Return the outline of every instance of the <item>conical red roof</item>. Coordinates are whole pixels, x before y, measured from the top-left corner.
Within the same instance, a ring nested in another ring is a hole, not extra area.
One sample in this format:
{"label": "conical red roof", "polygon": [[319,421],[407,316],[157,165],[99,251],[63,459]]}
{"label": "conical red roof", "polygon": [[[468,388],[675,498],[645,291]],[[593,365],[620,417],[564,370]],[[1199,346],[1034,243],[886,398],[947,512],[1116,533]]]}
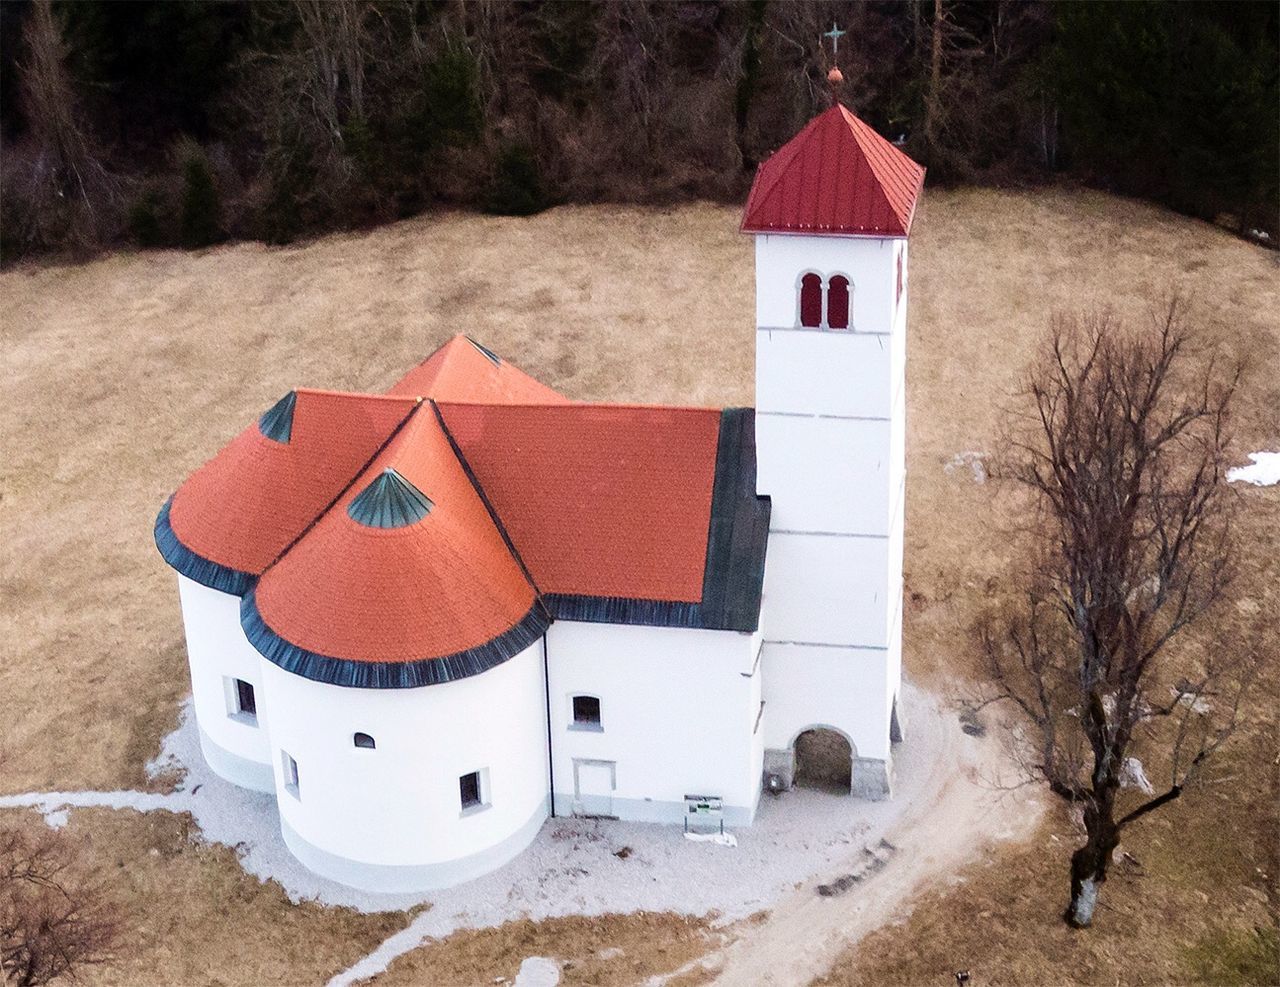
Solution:
{"label": "conical red roof", "polygon": [[[403,662],[462,652],[495,639],[520,622],[534,605],[534,593],[449,444],[431,406],[424,404],[347,492],[256,585],[256,604],[263,621],[280,637],[299,648],[321,655],[368,662]],[[432,509],[417,521],[392,527],[372,527],[353,518],[347,507],[389,468],[430,499]]]}
{"label": "conical red roof", "polygon": [[839,103],[813,119],[805,128],[759,167],[745,210],[741,231],[894,237],[908,236],[925,170]]}
{"label": "conical red roof", "polygon": [[321,391],[297,388],[288,441],[269,439],[257,421],[246,428],[221,452],[195,472],[177,491],[169,508],[169,524],[181,544],[204,560],[249,576],[259,576],[282,551],[302,533],[376,453],[417,406],[414,398]]}

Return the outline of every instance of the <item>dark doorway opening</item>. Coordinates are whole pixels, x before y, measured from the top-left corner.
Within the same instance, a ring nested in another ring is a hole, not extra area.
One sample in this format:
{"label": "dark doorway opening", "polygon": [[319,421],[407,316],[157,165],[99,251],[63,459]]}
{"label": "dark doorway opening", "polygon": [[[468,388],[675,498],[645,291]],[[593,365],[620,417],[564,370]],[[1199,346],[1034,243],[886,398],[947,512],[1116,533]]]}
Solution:
{"label": "dark doorway opening", "polygon": [[850,742],[838,731],[826,728],[817,728],[801,732],[795,742],[795,783],[800,786],[841,794],[850,794],[853,750]]}

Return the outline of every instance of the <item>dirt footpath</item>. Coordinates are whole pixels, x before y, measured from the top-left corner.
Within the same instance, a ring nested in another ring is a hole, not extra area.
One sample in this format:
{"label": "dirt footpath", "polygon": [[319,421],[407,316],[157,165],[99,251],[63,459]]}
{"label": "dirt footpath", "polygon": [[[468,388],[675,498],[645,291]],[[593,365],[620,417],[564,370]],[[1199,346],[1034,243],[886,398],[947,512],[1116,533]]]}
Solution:
{"label": "dirt footpath", "polygon": [[859,848],[840,866],[813,877],[782,898],[763,921],[739,923],[726,930],[734,935],[727,946],[678,971],[683,974],[701,970],[714,975],[714,983],[729,987],[806,985],[825,972],[840,953],[871,931],[908,914],[911,900],[922,888],[988,851],[995,842],[1025,837],[1034,830],[1040,815],[1036,789],[1014,786],[1018,780],[1004,748],[999,728],[974,737],[962,731],[957,709],[946,699],[925,699],[907,729],[904,745],[917,768],[895,788],[894,799],[907,802],[905,811],[879,842]]}

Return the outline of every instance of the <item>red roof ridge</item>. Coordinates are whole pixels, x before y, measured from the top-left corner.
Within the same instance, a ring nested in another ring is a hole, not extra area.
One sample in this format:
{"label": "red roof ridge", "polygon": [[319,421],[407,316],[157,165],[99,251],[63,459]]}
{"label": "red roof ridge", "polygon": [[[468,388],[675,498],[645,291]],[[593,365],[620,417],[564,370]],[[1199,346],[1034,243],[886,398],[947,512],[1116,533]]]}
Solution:
{"label": "red roof ridge", "polygon": [[377,393],[358,391],[349,391],[323,388],[303,387],[296,387],[291,389],[294,393],[312,395],[322,397],[347,398],[362,400],[383,400],[395,402],[410,403],[423,401],[423,397],[401,394]]}
{"label": "red roof ridge", "polygon": [[671,405],[634,402],[620,402],[572,400],[561,403],[523,402],[498,402],[470,400],[428,399],[434,404],[441,406],[474,407],[497,407],[517,409],[535,409],[563,411],[594,409],[687,412],[709,413],[719,415],[724,411],[723,407],[708,405]]}

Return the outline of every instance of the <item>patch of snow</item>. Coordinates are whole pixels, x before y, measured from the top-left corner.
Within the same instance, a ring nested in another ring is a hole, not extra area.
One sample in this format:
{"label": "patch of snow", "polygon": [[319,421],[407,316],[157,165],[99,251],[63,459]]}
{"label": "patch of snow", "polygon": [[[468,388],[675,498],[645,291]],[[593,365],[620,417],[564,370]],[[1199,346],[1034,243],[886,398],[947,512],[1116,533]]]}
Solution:
{"label": "patch of snow", "polygon": [[1171,686],[1170,691],[1176,703],[1189,705],[1193,712],[1202,715],[1208,715],[1212,710],[1212,705],[1208,699],[1203,696]]}
{"label": "patch of snow", "polygon": [[984,462],[986,453],[974,451],[965,451],[955,455],[945,464],[944,471],[949,474],[967,467],[971,471],[973,482],[980,484],[985,483],[988,477]]}
{"label": "patch of snow", "polygon": [[522,963],[514,983],[514,987],[556,987],[560,981],[560,966],[555,960],[543,957],[528,957]]}
{"label": "patch of snow", "polygon": [[723,846],[734,847],[738,846],[736,837],[731,833],[724,833],[716,832],[712,833],[684,832],[685,839],[696,842],[707,842]]}
{"label": "patch of snow", "polygon": [[1251,465],[1229,469],[1226,475],[1229,482],[1244,482],[1259,486],[1269,486],[1280,483],[1280,452],[1259,452],[1249,454]]}
{"label": "patch of snow", "polygon": [[1138,758],[1131,756],[1124,760],[1120,774],[1120,782],[1123,787],[1136,788],[1147,794],[1154,794],[1154,788],[1145,774],[1144,767]]}

